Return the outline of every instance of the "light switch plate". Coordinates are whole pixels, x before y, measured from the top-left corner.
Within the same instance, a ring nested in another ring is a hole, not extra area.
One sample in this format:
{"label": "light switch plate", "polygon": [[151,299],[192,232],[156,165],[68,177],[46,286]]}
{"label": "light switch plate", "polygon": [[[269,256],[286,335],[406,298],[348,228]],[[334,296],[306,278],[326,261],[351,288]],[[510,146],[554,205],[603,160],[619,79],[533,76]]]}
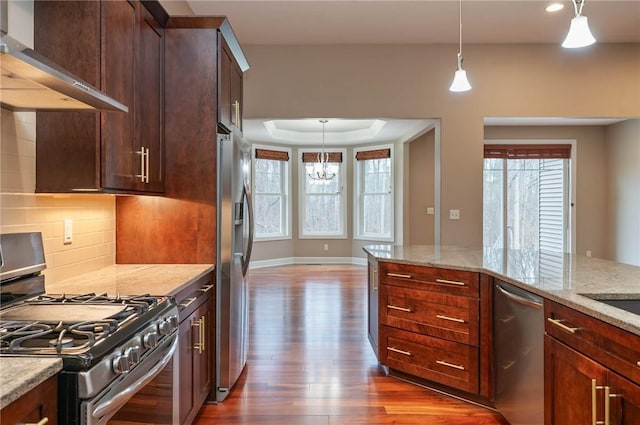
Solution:
{"label": "light switch plate", "polygon": [[64,222],[64,232],[63,243],[66,244],[71,244],[73,240],[73,223],[71,219],[65,219]]}

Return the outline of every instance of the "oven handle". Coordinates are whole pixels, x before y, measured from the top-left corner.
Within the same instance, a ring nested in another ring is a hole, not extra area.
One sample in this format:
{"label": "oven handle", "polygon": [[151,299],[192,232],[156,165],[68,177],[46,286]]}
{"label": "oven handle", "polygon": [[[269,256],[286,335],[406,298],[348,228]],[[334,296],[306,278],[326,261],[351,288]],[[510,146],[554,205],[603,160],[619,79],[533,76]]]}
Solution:
{"label": "oven handle", "polygon": [[[90,415],[101,423],[106,419],[107,420],[135,394],[146,385],[155,377],[156,377],[169,362],[176,351],[178,340],[178,333],[176,332],[169,338],[172,338],[170,349],[164,355],[159,362],[154,365],[149,371],[130,386],[119,392],[112,398],[94,408]],[[143,367],[145,362],[141,362],[137,367]]]}

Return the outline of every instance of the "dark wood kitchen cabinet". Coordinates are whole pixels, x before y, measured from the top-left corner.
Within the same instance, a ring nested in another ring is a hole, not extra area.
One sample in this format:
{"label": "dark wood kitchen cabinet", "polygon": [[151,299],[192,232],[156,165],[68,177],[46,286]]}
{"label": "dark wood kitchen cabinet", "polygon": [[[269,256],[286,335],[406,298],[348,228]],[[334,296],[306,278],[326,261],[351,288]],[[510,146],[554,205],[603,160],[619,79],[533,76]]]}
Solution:
{"label": "dark wood kitchen cabinet", "polygon": [[57,425],[57,374],[37,386],[18,399],[8,405],[0,411],[0,423],[3,425],[15,425],[32,423],[37,424]]}
{"label": "dark wood kitchen cabinet", "polygon": [[640,425],[640,337],[554,302],[545,299],[545,425],[557,425],[571,423],[603,423],[615,425]]}
{"label": "dark wood kitchen cabinet", "polygon": [[420,382],[426,381],[477,396],[486,401],[492,398],[491,317],[490,293],[485,289],[489,287],[486,276],[471,272],[393,263],[380,261],[378,265],[379,275],[379,342],[378,357],[381,363],[389,367],[390,374]]}
{"label": "dark wood kitchen cabinet", "polygon": [[[119,197],[116,201],[116,262],[121,263],[216,263],[217,177],[217,132],[234,132],[234,137],[240,136],[239,130],[233,126],[229,127],[218,122],[219,111],[223,102],[220,98],[222,60],[225,42],[241,72],[249,67],[227,19],[223,17],[170,17],[164,28],[165,56],[165,124],[166,158],[165,196],[161,198],[145,199],[141,197]],[[141,250],[136,248],[142,241],[155,249]]]}
{"label": "dark wood kitchen cabinet", "polygon": [[36,192],[101,191],[119,193],[161,193],[164,189],[163,84],[163,30],[158,20],[166,20],[162,9],[153,2],[113,0],[92,2],[82,1],[36,1],[34,5],[34,49],[127,106],[129,112],[38,112],[36,124]]}
{"label": "dark wood kitchen cabinet", "polygon": [[228,129],[236,128],[242,130],[243,85],[243,74],[229,46],[225,40],[221,37],[220,44],[220,61],[219,96],[219,122]]}
{"label": "dark wood kitchen cabinet", "polygon": [[215,299],[212,295],[216,292],[213,272],[192,283],[180,291],[176,296],[180,312],[178,360],[179,360],[179,416],[181,425],[191,424],[213,387],[214,377],[215,335]]}
{"label": "dark wood kitchen cabinet", "polygon": [[368,256],[368,338],[377,358],[378,356],[379,313],[378,315],[379,303],[378,299],[379,291],[379,273],[377,260],[373,256]]}

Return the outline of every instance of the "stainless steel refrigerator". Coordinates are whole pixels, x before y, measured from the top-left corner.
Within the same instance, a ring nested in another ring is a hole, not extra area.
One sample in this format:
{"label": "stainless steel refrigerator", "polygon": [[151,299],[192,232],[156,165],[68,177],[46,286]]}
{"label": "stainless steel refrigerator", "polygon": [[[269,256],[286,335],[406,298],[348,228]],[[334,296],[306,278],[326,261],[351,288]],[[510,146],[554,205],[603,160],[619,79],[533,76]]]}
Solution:
{"label": "stainless steel refrigerator", "polygon": [[216,401],[224,400],[242,372],[247,360],[248,344],[248,292],[246,276],[249,264],[253,240],[253,216],[250,187],[250,145],[237,133],[225,134],[219,133],[217,139],[217,222],[216,303],[217,308],[216,327],[217,350],[216,357]]}

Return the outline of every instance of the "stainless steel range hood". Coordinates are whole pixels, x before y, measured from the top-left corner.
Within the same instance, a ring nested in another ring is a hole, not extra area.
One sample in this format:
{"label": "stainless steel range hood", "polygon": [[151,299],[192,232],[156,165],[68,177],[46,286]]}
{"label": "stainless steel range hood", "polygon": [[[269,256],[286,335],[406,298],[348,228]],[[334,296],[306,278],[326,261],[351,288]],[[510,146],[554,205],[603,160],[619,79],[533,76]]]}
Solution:
{"label": "stainless steel range hood", "polygon": [[16,111],[43,111],[96,110],[128,112],[128,107],[108,96],[104,93],[60,67],[43,56],[7,35],[7,0],[1,0],[0,5],[0,66],[1,70],[0,93],[0,105],[5,108]]}

